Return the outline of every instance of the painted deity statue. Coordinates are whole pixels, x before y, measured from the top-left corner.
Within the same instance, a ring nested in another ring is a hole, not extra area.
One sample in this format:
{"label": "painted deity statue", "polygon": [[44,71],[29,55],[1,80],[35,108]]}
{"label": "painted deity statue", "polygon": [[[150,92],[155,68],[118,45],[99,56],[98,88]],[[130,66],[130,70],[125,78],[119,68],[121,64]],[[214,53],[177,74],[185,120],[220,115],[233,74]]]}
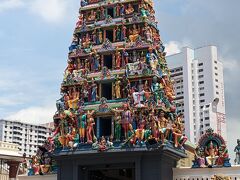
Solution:
{"label": "painted deity statue", "polygon": [[120,69],[121,67],[121,53],[117,51],[115,55],[115,61],[116,69]]}
{"label": "painted deity statue", "polygon": [[236,165],[237,163],[239,166],[240,162],[240,139],[237,140],[237,145],[234,150],[235,154],[236,152],[236,157],[234,161]]}
{"label": "painted deity statue", "polygon": [[143,85],[141,80],[139,80],[137,91],[134,90],[134,92],[132,94],[134,102],[134,106],[137,107],[144,107],[144,104],[142,103],[144,100],[144,93],[143,86],[145,85]]}
{"label": "painted deity statue", "polygon": [[170,81],[168,76],[166,76],[168,75],[164,73],[162,77],[163,77],[162,79],[162,83],[164,86],[164,90],[166,95],[170,101],[172,101],[176,98],[175,95],[173,88],[173,83]]}
{"label": "painted deity statue", "polygon": [[93,137],[95,136],[94,133],[94,128],[95,122],[93,117],[93,113],[96,111],[92,110],[91,113],[89,110],[87,113],[87,127],[86,129],[87,133],[86,131],[87,137],[87,143],[90,143],[90,145],[93,141]]}
{"label": "painted deity statue", "polygon": [[160,83],[159,85],[156,75],[155,77],[154,75],[153,80],[151,87],[151,91],[152,90],[155,102],[158,104],[159,101],[161,97],[161,88]]}
{"label": "painted deity statue", "polygon": [[205,147],[205,151],[207,163],[209,166],[214,166],[216,164],[216,160],[217,160],[219,156],[218,155],[218,148],[215,146],[214,145],[212,141],[209,143],[209,147]]}
{"label": "painted deity statue", "polygon": [[96,72],[99,70],[100,66],[100,58],[96,51],[96,50],[93,51],[92,60],[92,67],[93,65],[92,69],[95,73]]}
{"label": "painted deity statue", "polygon": [[170,131],[171,130],[167,127],[168,123],[168,119],[165,118],[165,113],[162,109],[160,112],[160,114],[158,120],[158,124],[159,132],[162,143],[164,143],[166,138],[167,138]]}
{"label": "painted deity statue", "polygon": [[183,117],[183,114],[179,114],[176,119],[173,125],[172,126],[172,131],[174,142],[175,147],[179,147],[178,146],[182,147],[185,143],[187,140],[187,138],[184,134],[183,136],[184,129],[184,125],[182,121]]}
{"label": "painted deity statue", "polygon": [[121,41],[122,40],[121,37],[121,33],[122,33],[120,28],[119,27],[118,25],[114,30],[115,30],[116,37],[116,41]]}
{"label": "painted deity statue", "polygon": [[82,26],[83,22],[83,14],[80,14],[78,17],[78,22],[76,24],[76,28],[80,28]]}
{"label": "painted deity statue", "polygon": [[147,64],[149,64],[152,69],[155,70],[158,64],[158,59],[155,53],[154,53],[152,48],[151,47],[148,49],[148,53],[146,54],[146,58]]}
{"label": "painted deity statue", "polygon": [[88,21],[92,21],[95,20],[96,16],[96,12],[92,10],[91,11],[91,12],[87,19]]}
{"label": "painted deity statue", "polygon": [[140,145],[143,144],[145,136],[145,122],[143,121],[141,122],[140,123],[138,129],[135,130],[135,134],[136,142],[137,140],[139,144],[140,142]]}
{"label": "painted deity statue", "polygon": [[98,31],[96,33],[96,43],[97,45],[102,43],[103,41],[103,34],[101,30],[99,28]]}
{"label": "painted deity statue", "polygon": [[152,132],[152,136],[157,140],[159,132],[158,130],[158,126],[157,122],[158,124],[157,117],[155,115],[153,109],[149,114],[148,120],[149,118],[148,122],[149,121]]}
{"label": "painted deity statue", "polygon": [[120,9],[120,14],[122,17],[125,13],[125,8],[124,4],[121,4]]}
{"label": "painted deity statue", "polygon": [[223,166],[225,159],[228,159],[229,157],[228,150],[226,146],[226,144],[221,144],[220,148],[219,146],[219,150],[218,154],[219,156],[216,162],[217,165]]}
{"label": "painted deity statue", "polygon": [[195,159],[199,167],[203,168],[206,167],[206,163],[204,153],[200,151],[200,149],[201,148],[197,147],[194,152],[195,156]]}
{"label": "painted deity statue", "polygon": [[144,93],[144,99],[145,103],[148,103],[149,100],[151,95],[151,91],[149,85],[148,86],[148,81],[146,80],[143,87]]}
{"label": "painted deity statue", "polygon": [[133,8],[131,3],[130,2],[125,10],[126,15],[134,13],[134,8]]}
{"label": "painted deity statue", "polygon": [[83,48],[87,49],[88,48],[90,47],[91,43],[91,42],[88,32],[84,38],[83,37],[82,44]]}
{"label": "painted deity statue", "polygon": [[80,143],[84,143],[85,137],[86,124],[87,122],[86,123],[87,119],[87,115],[82,113],[80,113],[80,115],[78,117],[78,123],[79,131],[80,139]]}
{"label": "painted deity statue", "polygon": [[114,118],[115,124],[114,129],[115,127],[114,132],[114,136],[116,140],[116,141],[120,141],[121,135],[121,116],[120,112],[115,111],[115,117]]}
{"label": "painted deity statue", "polygon": [[124,49],[122,53],[122,65],[123,67],[127,65],[128,63],[129,56],[128,52]]}
{"label": "painted deity statue", "polygon": [[71,91],[70,96],[69,94],[69,98],[67,102],[68,103],[68,107],[71,109],[77,109],[77,106],[79,98],[79,93],[76,88],[73,88]]}
{"label": "painted deity statue", "polygon": [[124,134],[126,140],[128,137],[129,125],[131,121],[131,110],[130,112],[128,104],[124,104],[123,106],[122,119],[122,127],[124,130]]}
{"label": "painted deity statue", "polygon": [[116,17],[119,17],[120,15],[120,9],[121,7],[119,3],[118,2],[115,8],[115,13]]}
{"label": "painted deity statue", "polygon": [[153,37],[152,28],[151,30],[150,26],[146,26],[145,28],[145,32],[144,32],[146,40],[146,41],[151,43],[152,41],[152,35]]}
{"label": "painted deity statue", "polygon": [[38,175],[40,172],[40,165],[39,158],[36,156],[34,155],[32,156],[31,165],[35,175]]}
{"label": "painted deity statue", "polygon": [[93,102],[97,101],[97,84],[93,81],[95,80],[92,80],[91,89],[91,101]]}
{"label": "painted deity statue", "polygon": [[122,98],[121,97],[121,82],[118,76],[117,75],[116,80],[114,84],[114,95],[116,99]]}
{"label": "painted deity statue", "polygon": [[139,31],[134,23],[133,28],[134,29],[132,29],[130,34],[129,37],[130,42],[136,42],[137,39],[139,35]]}

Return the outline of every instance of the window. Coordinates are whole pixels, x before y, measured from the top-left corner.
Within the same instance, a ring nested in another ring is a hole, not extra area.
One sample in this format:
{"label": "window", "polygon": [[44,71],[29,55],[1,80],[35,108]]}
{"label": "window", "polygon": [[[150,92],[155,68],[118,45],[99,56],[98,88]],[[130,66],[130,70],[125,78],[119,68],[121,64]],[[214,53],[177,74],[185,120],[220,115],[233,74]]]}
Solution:
{"label": "window", "polygon": [[104,97],[108,99],[108,100],[111,99],[112,99],[112,83],[103,83],[102,86],[102,92],[101,90],[102,94],[102,97]]}
{"label": "window", "polygon": [[204,75],[199,75],[198,77],[199,79],[204,77]]}
{"label": "window", "polygon": [[216,76],[218,76],[218,73],[215,73]]}
{"label": "window", "polygon": [[217,64],[217,61],[214,61],[215,64]]}
{"label": "window", "polygon": [[199,84],[204,84],[204,81],[200,81]]}
{"label": "window", "polygon": [[218,70],[218,68],[216,67],[213,69]]}
{"label": "window", "polygon": [[198,72],[203,72],[203,69],[199,69]]}
{"label": "window", "polygon": [[215,79],[215,82],[218,82],[218,79]]}
{"label": "window", "polygon": [[114,12],[113,8],[108,8],[107,11],[107,15],[110,15],[108,16],[114,17]]}
{"label": "window", "polygon": [[200,87],[199,90],[204,90],[204,87]]}
{"label": "window", "polygon": [[205,117],[205,120],[209,120],[209,117]]}
{"label": "window", "polygon": [[205,95],[204,93],[201,93],[200,96],[201,97]]}
{"label": "window", "polygon": [[112,55],[104,55],[103,60],[103,65],[107,67],[108,69],[112,69],[112,64],[113,58],[112,60]]}
{"label": "window", "polygon": [[106,31],[106,38],[111,42],[113,42],[113,30],[111,29],[107,30]]}
{"label": "window", "polygon": [[199,63],[198,66],[203,66],[203,63]]}
{"label": "window", "polygon": [[210,126],[210,124],[205,124],[206,127]]}
{"label": "window", "polygon": [[101,117],[98,122],[99,122],[99,127],[100,127],[98,131],[97,132],[98,137],[106,136],[110,136],[111,134],[111,127],[112,121],[111,117]]}
{"label": "window", "polygon": [[219,95],[219,93],[220,92],[216,91],[216,94]]}
{"label": "window", "polygon": [[205,102],[204,98],[203,100],[200,100],[200,104],[201,103]]}
{"label": "window", "polygon": [[216,85],[216,89],[217,88],[220,86]]}

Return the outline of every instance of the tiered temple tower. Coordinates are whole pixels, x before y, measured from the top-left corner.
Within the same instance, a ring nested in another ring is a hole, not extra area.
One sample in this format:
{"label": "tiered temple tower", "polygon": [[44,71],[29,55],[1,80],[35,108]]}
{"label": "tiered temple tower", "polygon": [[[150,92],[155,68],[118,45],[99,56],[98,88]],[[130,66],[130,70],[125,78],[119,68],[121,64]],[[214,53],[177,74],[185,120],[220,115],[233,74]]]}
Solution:
{"label": "tiered temple tower", "polygon": [[176,106],[174,102],[175,97],[168,67],[165,58],[165,54],[157,26],[152,0],[82,0],[78,19],[69,51],[67,67],[64,72],[64,77],[61,87],[62,98],[57,101],[57,111],[54,117],[55,127],[54,137],[50,138],[55,144],[55,155],[59,166],[58,179],[130,179],[162,179],[167,180],[172,178],[171,168],[175,166],[176,160],[185,156],[183,145],[187,139],[183,134],[182,115],[177,113]]}

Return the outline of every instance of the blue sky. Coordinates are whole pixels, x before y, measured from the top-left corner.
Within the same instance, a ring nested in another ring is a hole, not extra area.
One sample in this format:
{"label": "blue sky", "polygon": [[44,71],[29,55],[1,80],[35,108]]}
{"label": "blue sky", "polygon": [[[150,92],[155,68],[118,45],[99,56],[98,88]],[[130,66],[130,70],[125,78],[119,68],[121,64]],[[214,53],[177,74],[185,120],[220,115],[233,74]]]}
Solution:
{"label": "blue sky", "polygon": [[[68,47],[70,43],[77,18],[79,5],[79,0],[0,0],[0,118],[15,119],[21,120],[25,122],[42,123],[52,121],[52,116],[55,111],[55,102],[59,95],[59,90],[63,72],[66,67]],[[236,0],[229,1],[221,0],[212,0],[207,2],[200,0],[163,0],[159,1],[155,0],[155,10],[162,39],[169,53],[179,52],[183,46],[189,46],[193,48],[210,44],[218,46],[220,59],[224,64],[225,93],[228,131],[228,140],[231,152],[237,138],[240,138],[240,122],[239,124],[240,113],[239,109],[240,103],[238,100],[240,84],[238,78],[240,74],[239,67],[239,62],[240,52],[238,48],[240,40],[239,31],[240,33],[239,14],[240,1]]]}

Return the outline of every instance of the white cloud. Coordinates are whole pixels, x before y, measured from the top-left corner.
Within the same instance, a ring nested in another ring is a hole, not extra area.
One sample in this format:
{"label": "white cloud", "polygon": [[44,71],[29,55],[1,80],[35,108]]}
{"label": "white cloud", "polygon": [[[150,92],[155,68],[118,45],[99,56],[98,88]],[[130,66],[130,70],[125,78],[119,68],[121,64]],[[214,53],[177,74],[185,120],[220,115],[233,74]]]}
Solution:
{"label": "white cloud", "polygon": [[232,71],[234,70],[238,70],[239,64],[239,62],[238,61],[234,59],[220,58],[220,60],[223,60],[223,64],[225,69],[228,69]]}
{"label": "white cloud", "polygon": [[3,119],[11,120],[15,120],[26,123],[41,124],[49,122],[52,122],[52,118],[56,110],[57,109],[53,106],[55,105],[45,105],[47,106],[32,107],[28,107],[30,108],[23,109],[8,116]]}
{"label": "white cloud", "polygon": [[0,3],[0,12],[6,11],[6,10],[18,8],[23,6],[24,4],[22,0],[1,0]]}
{"label": "white cloud", "polygon": [[31,13],[36,15],[38,16],[47,22],[52,23],[58,23],[63,22],[63,20],[70,16],[73,12],[74,13],[78,11],[72,7],[77,7],[77,9],[79,4],[80,3],[76,4],[77,0],[67,0],[69,1],[63,0],[30,0],[32,1],[26,0],[0,0],[0,13],[8,10],[23,7]]}
{"label": "white cloud", "polygon": [[166,44],[165,45],[165,50],[168,56],[174,54],[181,52],[181,48],[183,47],[183,44],[179,42],[175,41],[171,41]]}
{"label": "white cloud", "polygon": [[61,22],[68,14],[69,10],[69,6],[71,3],[71,1],[61,0],[33,0],[29,5],[29,10],[33,13],[39,16],[45,20],[46,21],[56,23]]}

